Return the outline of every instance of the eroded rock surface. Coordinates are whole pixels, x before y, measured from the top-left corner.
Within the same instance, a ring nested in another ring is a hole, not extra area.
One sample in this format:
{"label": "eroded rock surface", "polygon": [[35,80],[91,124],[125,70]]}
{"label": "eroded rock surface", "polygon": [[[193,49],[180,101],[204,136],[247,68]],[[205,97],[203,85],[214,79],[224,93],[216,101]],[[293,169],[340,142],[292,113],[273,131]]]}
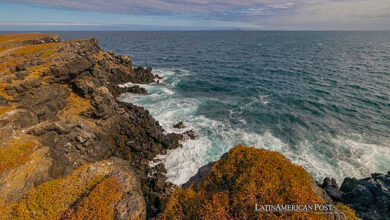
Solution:
{"label": "eroded rock surface", "polygon": [[358,217],[369,220],[390,219],[390,170],[387,174],[375,173],[369,177],[361,179],[351,178],[345,178],[339,189],[334,179],[333,181],[329,178],[325,178],[324,182],[320,185],[334,200],[339,201],[350,206],[355,210]]}
{"label": "eroded rock surface", "polygon": [[[128,172],[134,172],[129,181],[124,177],[119,177],[122,186],[121,190],[126,189],[116,204],[114,214],[120,219],[126,219],[130,210],[142,218],[146,218],[146,209],[149,216],[153,216],[161,209],[159,200],[172,185],[165,183],[165,167],[150,168],[148,164],[157,154],[164,154],[166,150],[179,147],[180,134],[166,134],[158,122],[154,120],[147,110],[129,103],[120,103],[116,98],[124,91],[118,85],[130,82],[140,84],[154,82],[156,77],[152,73],[152,68],[133,67],[129,56],[116,56],[112,53],[101,50],[96,39],[67,41],[62,42],[58,36],[39,34],[14,34],[12,35],[0,35],[0,50],[6,52],[1,54],[0,69],[0,150],[4,151],[4,156],[0,158],[0,163],[4,168],[0,174],[0,206],[20,201],[27,194],[42,184],[64,178],[87,164],[108,160],[114,156],[121,158],[127,162]],[[17,147],[14,142],[33,141],[38,146],[30,147]],[[146,201],[135,195],[140,194],[132,185],[138,183],[142,193]],[[73,203],[67,212],[77,215],[78,210]],[[134,92],[146,94],[142,88],[133,88]],[[114,166],[111,176],[120,171],[119,166]],[[95,196],[101,196],[98,189]],[[84,195],[76,200],[83,200]],[[85,205],[89,205],[86,198]]]}

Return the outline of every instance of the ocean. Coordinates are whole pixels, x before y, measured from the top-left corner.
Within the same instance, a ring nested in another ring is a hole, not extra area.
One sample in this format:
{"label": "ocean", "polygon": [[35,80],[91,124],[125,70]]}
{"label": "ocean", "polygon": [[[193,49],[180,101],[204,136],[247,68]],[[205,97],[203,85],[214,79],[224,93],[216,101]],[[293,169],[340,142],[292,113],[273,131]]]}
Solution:
{"label": "ocean", "polygon": [[[390,168],[390,32],[283,32],[203,31],[201,32],[58,32],[65,40],[78,38],[97,37],[102,48],[120,54],[130,55],[135,66],[139,65],[153,67],[153,72],[162,76],[164,85],[140,85],[149,91],[150,95],[123,94],[120,99],[146,108],[160,123],[167,132],[183,132],[191,129],[196,132],[197,138],[182,143],[183,146],[158,157],[167,169],[168,181],[179,185],[185,183],[202,166],[209,162],[217,160],[233,146],[240,143],[281,152],[293,162],[302,166],[318,181],[327,176],[335,177],[340,184],[345,177],[365,177],[374,172],[387,172]],[[183,130],[175,129],[173,125],[182,121],[188,126]]]}

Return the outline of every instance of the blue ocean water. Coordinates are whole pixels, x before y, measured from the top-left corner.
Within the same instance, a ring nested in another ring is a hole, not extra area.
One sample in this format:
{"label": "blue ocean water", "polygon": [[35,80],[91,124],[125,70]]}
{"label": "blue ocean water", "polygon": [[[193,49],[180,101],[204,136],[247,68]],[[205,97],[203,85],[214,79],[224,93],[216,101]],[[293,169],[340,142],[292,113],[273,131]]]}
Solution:
{"label": "blue ocean water", "polygon": [[166,165],[168,180],[179,185],[185,182],[203,165],[218,159],[233,146],[239,143],[279,151],[294,162],[303,166],[318,180],[326,176],[336,177],[340,181],[346,176],[364,177],[373,172],[387,172],[390,168],[390,32],[61,32],[64,39],[86,38],[94,36],[98,38],[102,48],[131,56],[134,64],[153,67],[154,73],[164,76],[163,85],[143,85],[151,94],[146,96],[124,94],[121,99],[147,108],[168,132],[183,132],[172,127],[181,120],[189,126],[185,129],[193,129],[199,137],[195,140],[183,142],[183,147],[157,157]]}

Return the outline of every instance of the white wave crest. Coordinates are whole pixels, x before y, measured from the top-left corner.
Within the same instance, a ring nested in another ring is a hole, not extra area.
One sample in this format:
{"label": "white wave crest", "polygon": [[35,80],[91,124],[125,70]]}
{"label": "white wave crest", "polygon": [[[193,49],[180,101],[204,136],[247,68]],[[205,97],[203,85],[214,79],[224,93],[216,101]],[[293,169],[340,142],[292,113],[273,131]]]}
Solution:
{"label": "white wave crest", "polygon": [[[190,177],[197,173],[198,169],[209,162],[216,161],[232,147],[240,143],[272,150],[280,152],[295,163],[301,165],[311,173],[315,179],[319,180],[326,176],[336,177],[339,182],[346,176],[363,177],[376,170],[385,170],[390,168],[390,148],[377,145],[365,143],[363,139],[352,139],[341,137],[328,140],[335,145],[330,156],[316,149],[316,143],[304,141],[292,150],[288,144],[284,143],[269,132],[261,133],[249,132],[241,128],[232,127],[229,123],[213,120],[202,115],[197,115],[197,111],[201,103],[212,100],[212,98],[192,98],[184,97],[175,91],[175,86],[180,82],[181,78],[187,76],[191,72],[180,69],[155,69],[154,73],[163,76],[165,85],[141,85],[149,91],[150,95],[142,96],[131,94],[124,94],[120,97],[120,101],[131,102],[149,109],[154,118],[159,121],[162,126],[166,131],[179,133],[188,130],[194,130],[197,136],[196,140],[189,140],[182,143],[182,148],[171,150],[165,155],[159,155],[155,158],[163,163],[167,170],[168,181],[180,185],[188,181]],[[267,96],[261,94],[252,102],[260,102],[264,105],[268,104]],[[177,129],[172,126],[182,120],[187,126],[184,130]],[[149,165],[154,166],[159,162],[154,161]]]}

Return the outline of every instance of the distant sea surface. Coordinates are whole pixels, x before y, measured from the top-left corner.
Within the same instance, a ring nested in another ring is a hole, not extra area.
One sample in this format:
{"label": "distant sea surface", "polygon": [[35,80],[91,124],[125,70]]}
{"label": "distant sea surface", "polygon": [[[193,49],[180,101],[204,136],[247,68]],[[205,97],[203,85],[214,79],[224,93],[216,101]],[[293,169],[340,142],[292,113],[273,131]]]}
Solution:
{"label": "distant sea surface", "polygon": [[168,180],[179,185],[186,182],[201,166],[218,159],[233,146],[239,143],[281,152],[295,163],[304,166],[318,181],[326,176],[336,177],[340,183],[346,176],[364,177],[373,172],[387,172],[390,168],[390,32],[240,32],[59,32],[65,40],[90,37],[97,37],[103,49],[132,56],[133,64],[153,67],[154,73],[164,76],[163,85],[143,85],[151,94],[146,96],[130,94],[123,95],[121,99],[148,108],[150,112],[168,132],[184,132],[172,127],[176,123],[182,121],[197,134],[197,140],[184,142],[182,148],[173,150],[166,155],[159,156],[167,169]]}

